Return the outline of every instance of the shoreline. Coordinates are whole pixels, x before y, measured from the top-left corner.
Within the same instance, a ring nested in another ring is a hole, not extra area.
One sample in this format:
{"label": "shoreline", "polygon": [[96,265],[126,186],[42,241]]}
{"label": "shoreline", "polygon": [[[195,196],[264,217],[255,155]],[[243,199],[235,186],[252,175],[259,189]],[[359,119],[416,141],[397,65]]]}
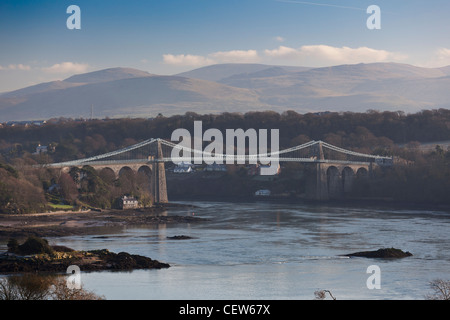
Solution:
{"label": "shoreline", "polygon": [[[102,233],[106,230],[110,231],[115,230],[119,231],[125,227],[132,225],[154,226],[160,224],[195,223],[207,221],[208,219],[187,215],[169,215],[170,208],[195,208],[193,204],[173,203],[173,202],[152,207],[122,210],[118,209],[74,211],[57,211],[16,215],[6,214],[0,214],[0,241],[4,241],[10,238],[24,238],[29,236],[50,237],[58,237]],[[223,196],[207,197],[203,196],[185,197],[175,197],[170,200],[177,202],[190,201],[220,202],[249,203],[262,203],[311,205],[356,207],[413,210],[433,210],[450,212],[450,206],[444,205],[431,205],[397,202],[384,199],[350,199],[323,201],[308,200],[297,198],[271,197],[237,197]]]}
{"label": "shoreline", "polygon": [[119,230],[130,225],[152,225],[165,224],[188,223],[194,223],[206,221],[205,219],[188,215],[170,215],[166,213],[172,207],[181,207],[192,208],[192,205],[169,204],[155,207],[123,210],[115,209],[110,209],[102,211],[90,210],[92,211],[65,211],[42,213],[37,213],[18,215],[0,214],[0,241],[10,238],[24,238],[29,236],[48,237],[55,237],[101,233],[101,231],[115,229]]}
{"label": "shoreline", "polygon": [[321,206],[336,206],[359,207],[374,208],[416,210],[429,210],[446,211],[450,212],[450,205],[444,204],[414,203],[415,202],[398,201],[391,199],[363,198],[334,199],[325,201],[292,197],[276,196],[243,196],[239,197],[231,196],[199,196],[172,196],[170,200],[179,202],[188,201],[223,202],[246,203],[244,202],[259,203],[263,202],[282,204],[282,203],[291,204],[316,205]]}

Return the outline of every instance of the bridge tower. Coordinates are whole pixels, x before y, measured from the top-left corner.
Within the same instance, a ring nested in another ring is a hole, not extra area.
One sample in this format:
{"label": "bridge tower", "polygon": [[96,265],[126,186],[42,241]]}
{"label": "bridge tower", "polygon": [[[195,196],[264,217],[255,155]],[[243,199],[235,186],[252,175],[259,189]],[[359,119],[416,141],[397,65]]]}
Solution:
{"label": "bridge tower", "polygon": [[316,181],[315,196],[316,200],[327,200],[329,199],[327,175],[327,169],[321,161],[325,160],[323,150],[322,141],[319,141],[315,146],[314,151],[313,149],[314,155],[319,162],[316,165]]}
{"label": "bridge tower", "polygon": [[151,179],[152,186],[153,190],[154,202],[155,204],[162,203],[168,203],[167,187],[166,182],[165,167],[163,158],[164,158],[161,146],[161,142],[159,138],[157,141],[157,156],[153,163],[153,167]]}

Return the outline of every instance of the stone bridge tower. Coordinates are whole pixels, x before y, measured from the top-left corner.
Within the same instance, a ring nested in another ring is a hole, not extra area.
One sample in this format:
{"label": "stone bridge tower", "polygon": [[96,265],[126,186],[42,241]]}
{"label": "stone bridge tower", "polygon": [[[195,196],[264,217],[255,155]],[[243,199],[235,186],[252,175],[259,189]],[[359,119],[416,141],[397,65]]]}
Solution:
{"label": "stone bridge tower", "polygon": [[314,176],[309,179],[307,183],[307,197],[311,199],[323,201],[342,198],[352,190],[354,179],[368,179],[371,175],[373,163],[355,164],[336,161],[326,161],[324,156],[322,142],[320,142],[313,147],[311,156],[318,162],[315,165]]}
{"label": "stone bridge tower", "polygon": [[155,204],[162,203],[168,203],[167,187],[166,182],[165,167],[163,157],[164,159],[161,146],[161,142],[158,138],[157,145],[157,156],[153,164],[152,177],[151,175],[152,182],[151,180],[153,190],[154,202]]}

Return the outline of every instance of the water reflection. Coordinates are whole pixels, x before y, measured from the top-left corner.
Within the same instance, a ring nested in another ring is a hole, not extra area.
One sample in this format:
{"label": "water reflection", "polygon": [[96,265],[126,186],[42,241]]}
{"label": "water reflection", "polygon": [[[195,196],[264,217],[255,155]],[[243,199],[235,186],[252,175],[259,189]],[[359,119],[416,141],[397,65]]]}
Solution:
{"label": "water reflection", "polygon": [[[164,270],[144,270],[127,273],[116,273],[100,272],[82,274],[86,287],[111,299],[313,299],[315,290],[330,289],[338,299],[422,299],[428,288],[428,282],[436,278],[450,279],[450,238],[448,233],[450,221],[448,212],[314,206],[294,204],[257,203],[193,202],[197,209],[171,208],[164,215],[190,215],[194,212],[195,216],[209,219],[204,223],[161,224],[152,226],[131,226],[99,235],[53,238],[52,242],[81,250],[88,250],[106,248],[114,252],[126,251],[147,256],[171,264],[171,268]],[[393,261],[358,258],[349,259],[340,255],[358,251],[375,250],[383,247],[395,247],[413,253],[414,257]],[[367,290],[367,267],[372,264],[380,265],[382,275],[382,290]],[[192,238],[185,240],[174,240],[166,239],[177,235],[186,235]]]}

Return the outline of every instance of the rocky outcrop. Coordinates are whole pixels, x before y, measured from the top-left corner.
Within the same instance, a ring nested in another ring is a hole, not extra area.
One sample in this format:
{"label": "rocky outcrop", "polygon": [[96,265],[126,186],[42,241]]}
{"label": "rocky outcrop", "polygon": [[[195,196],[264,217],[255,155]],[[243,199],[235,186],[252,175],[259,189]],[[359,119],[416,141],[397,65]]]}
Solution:
{"label": "rocky outcrop", "polygon": [[167,239],[172,240],[184,240],[193,239],[192,237],[184,235],[177,235],[173,236],[168,236]]}
{"label": "rocky outcrop", "polygon": [[124,252],[114,253],[106,249],[89,251],[76,251],[70,248],[63,246],[49,246],[47,240],[36,237],[30,237],[20,246],[15,239],[11,239],[8,243],[8,251],[0,255],[0,272],[5,273],[28,272],[65,272],[70,265],[77,265],[81,271],[122,270],[147,269],[158,269],[171,267],[169,265],[147,257]]}
{"label": "rocky outcrop", "polygon": [[382,248],[375,251],[366,251],[347,254],[346,254],[342,256],[355,257],[377,258],[402,258],[412,256],[412,255],[409,251],[405,252],[399,249],[393,248]]}
{"label": "rocky outcrop", "polygon": [[0,273],[39,272],[65,272],[70,265],[77,265],[81,271],[123,270],[146,269],[153,269],[170,268],[169,264],[163,263],[148,257],[126,253],[127,252],[113,253],[106,249],[101,250],[85,251],[60,252],[56,251],[50,254],[40,254],[25,256],[9,253],[0,254]]}

